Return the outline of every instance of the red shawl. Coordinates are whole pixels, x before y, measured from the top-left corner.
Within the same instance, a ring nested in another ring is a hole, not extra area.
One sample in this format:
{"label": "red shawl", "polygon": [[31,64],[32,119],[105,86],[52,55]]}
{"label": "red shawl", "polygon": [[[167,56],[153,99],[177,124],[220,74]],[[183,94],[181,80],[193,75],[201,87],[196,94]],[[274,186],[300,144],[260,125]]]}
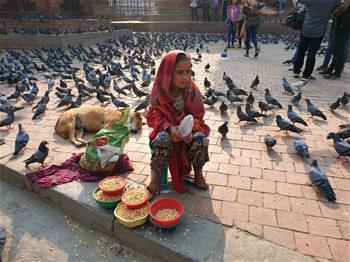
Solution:
{"label": "red shawl", "polygon": [[[173,105],[174,102],[169,95],[170,88],[176,61],[177,55],[181,53],[186,54],[190,60],[189,54],[179,50],[174,50],[169,52],[168,52],[162,60],[157,73],[150,97],[150,106],[146,114],[147,125],[152,128],[149,138],[153,140],[159,132],[164,131],[171,126],[178,126],[183,118],[187,115],[192,114],[194,118],[194,123],[193,132],[202,132],[208,137],[211,129],[205,124],[203,118],[205,112],[201,94],[197,86],[193,80],[189,79],[188,85],[183,92],[183,97],[185,105],[184,110],[177,110]],[[183,185],[183,179],[191,170],[191,164],[187,154],[185,142],[173,143],[174,148],[170,155],[170,160],[169,167],[171,174],[174,188],[177,192],[182,194],[186,191]]]}

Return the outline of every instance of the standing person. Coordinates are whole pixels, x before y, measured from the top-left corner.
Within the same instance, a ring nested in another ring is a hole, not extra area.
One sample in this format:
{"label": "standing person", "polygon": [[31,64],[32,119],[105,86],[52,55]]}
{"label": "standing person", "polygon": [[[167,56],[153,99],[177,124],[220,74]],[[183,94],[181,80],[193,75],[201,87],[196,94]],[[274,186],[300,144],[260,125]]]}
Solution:
{"label": "standing person", "polygon": [[228,40],[227,38],[228,43],[227,48],[234,48],[234,46],[236,31],[237,21],[240,14],[239,15],[240,11],[239,7],[237,4],[237,0],[231,0],[231,4],[228,6],[227,11],[227,18],[226,22],[228,31]]}
{"label": "standing person", "polygon": [[312,74],[314,67],[316,58],[315,57],[325,33],[327,25],[331,15],[331,13],[336,7],[339,1],[340,0],[299,0],[300,3],[305,5],[307,9],[302,27],[299,44],[298,47],[296,60],[293,67],[294,77],[299,77],[299,75],[303,66],[305,53],[308,52],[305,67],[303,73],[303,79],[316,79]]}
{"label": "standing person", "polygon": [[218,0],[211,0],[211,7],[213,15],[213,19],[216,21],[218,21]]}
{"label": "standing person", "polygon": [[344,56],[346,52],[346,45],[349,40],[350,34],[350,7],[348,3],[348,7],[346,11],[336,16],[335,17],[334,42],[333,57],[332,62],[327,71],[328,71],[325,77],[330,78],[340,78],[344,65]]}
{"label": "standing person", "polygon": [[191,7],[191,11],[192,21],[195,21],[194,19],[196,16],[196,20],[197,22],[199,20],[198,17],[198,9],[197,11],[198,5],[198,1],[196,0],[191,0],[190,7]]}
{"label": "standing person", "polygon": [[[210,128],[205,123],[203,118],[205,113],[204,106],[201,93],[196,84],[191,77],[191,59],[187,53],[179,50],[175,50],[167,53],[163,58],[159,67],[150,96],[150,106],[146,114],[147,125],[152,128],[151,132],[149,136],[152,153],[150,166],[151,168],[151,181],[147,189],[152,193],[158,194],[160,189],[161,175],[163,170],[169,166],[170,171],[174,188],[178,193],[182,193],[187,192],[183,186],[183,178],[190,173],[192,164],[195,177],[194,182],[197,187],[204,190],[208,189],[202,170],[205,163],[209,160],[208,149]],[[191,114],[194,119],[194,125],[191,134],[186,137],[181,137],[178,132],[179,125],[181,121],[185,116]]]}
{"label": "standing person", "polygon": [[225,22],[227,18],[227,8],[229,4],[229,0],[224,0],[222,3],[222,21]]}
{"label": "standing person", "polygon": [[255,48],[255,55],[253,56],[257,57],[260,51],[260,48],[258,44],[257,35],[258,26],[260,25],[260,21],[259,10],[255,0],[249,0],[244,4],[243,13],[246,17],[245,25],[246,27],[246,54],[243,56],[249,57],[250,41],[252,40],[253,43]]}
{"label": "standing person", "polygon": [[203,15],[203,21],[210,21],[210,12],[209,14],[210,2],[212,0],[200,0],[200,5],[202,9]]}
{"label": "standing person", "polygon": [[239,15],[237,21],[237,35],[239,43],[239,48],[243,47],[242,46],[243,32],[246,30],[243,28],[244,22],[244,16],[242,11],[246,0],[242,0],[238,2],[239,10],[240,10]]}

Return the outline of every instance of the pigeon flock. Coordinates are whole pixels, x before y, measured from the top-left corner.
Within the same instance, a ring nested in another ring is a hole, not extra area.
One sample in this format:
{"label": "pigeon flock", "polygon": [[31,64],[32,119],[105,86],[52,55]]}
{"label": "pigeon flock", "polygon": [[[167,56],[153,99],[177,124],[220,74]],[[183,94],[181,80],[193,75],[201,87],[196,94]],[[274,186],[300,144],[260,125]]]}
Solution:
{"label": "pigeon flock", "polygon": [[[327,117],[317,106],[317,101],[313,101],[309,98],[303,98],[302,88],[308,84],[305,80],[290,84],[286,78],[281,79],[281,93],[290,98],[290,103],[286,105],[277,100],[270,88],[262,88],[262,80],[257,74],[251,83],[249,92],[236,84],[227,72],[222,72],[222,79],[227,89],[216,88],[219,84],[210,81],[211,65],[205,59],[205,53],[210,53],[210,44],[225,40],[225,34],[168,33],[134,33],[116,40],[108,40],[91,47],[69,46],[67,50],[46,48],[19,51],[5,50],[0,57],[0,82],[13,91],[8,95],[0,94],[0,109],[1,115],[0,128],[10,128],[13,123],[18,124],[18,133],[16,138],[14,156],[18,155],[29,141],[29,135],[22,124],[16,121],[16,112],[28,106],[32,109],[32,120],[44,118],[49,110],[67,110],[78,107],[86,102],[119,108],[131,107],[135,112],[147,109],[149,102],[149,94],[156,72],[156,64],[166,52],[175,49],[193,52],[192,64],[200,65],[205,75],[202,92],[203,101],[208,109],[217,107],[221,115],[225,115],[230,108],[236,107],[237,121],[231,121],[236,124],[255,125],[265,124],[265,120],[274,116],[279,131],[299,133],[305,132],[309,121],[298,115],[293,109],[304,102],[311,118],[319,118],[327,122]],[[334,148],[341,158],[350,156],[350,125],[345,123],[340,129],[329,134],[327,138],[334,140]],[[314,160],[309,173],[311,181],[331,200],[335,200],[335,195],[324,173]],[[294,36],[285,34],[269,35],[265,34],[258,37],[262,44],[275,44],[281,41],[285,43],[287,50],[295,48],[298,39]],[[43,164],[48,154],[47,141],[41,141],[38,151],[25,161],[26,166],[35,162]],[[311,158],[306,141],[296,139],[293,145],[294,151],[304,159]],[[344,92],[330,107],[331,112],[347,105],[350,98],[350,93]],[[226,121],[217,128],[224,140],[230,132],[230,121]],[[277,143],[277,139],[267,133],[263,141],[270,151]],[[38,89],[37,82],[45,82],[46,90]],[[192,69],[192,76],[197,82],[196,73]],[[264,93],[264,100],[255,99]],[[286,110],[286,118],[280,113]],[[18,101],[24,102],[20,106],[16,105]],[[322,55],[323,45],[318,53]],[[281,112],[275,114],[276,109]],[[129,103],[131,97],[133,104]]]}

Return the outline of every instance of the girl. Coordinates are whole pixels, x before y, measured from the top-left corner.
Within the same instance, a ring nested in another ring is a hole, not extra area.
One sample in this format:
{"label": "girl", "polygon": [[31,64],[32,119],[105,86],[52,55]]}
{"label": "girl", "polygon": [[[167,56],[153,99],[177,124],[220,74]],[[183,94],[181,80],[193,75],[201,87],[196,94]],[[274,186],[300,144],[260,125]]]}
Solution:
{"label": "girl", "polygon": [[[151,93],[150,98],[150,106],[146,114],[147,125],[153,129],[149,136],[152,153],[151,162],[151,181],[147,189],[154,194],[158,194],[160,190],[161,174],[168,166],[172,177],[172,181],[174,188],[180,194],[187,192],[183,186],[183,179],[191,170],[191,163],[193,167],[195,176],[195,184],[198,188],[206,190],[208,186],[205,181],[202,170],[205,163],[209,161],[208,148],[210,128],[204,123],[203,117],[205,112],[200,91],[195,83],[191,78],[191,66],[190,58],[185,52],[178,50],[168,52],[161,61]],[[181,137],[178,133],[178,127],[182,119],[190,113],[194,119],[194,126],[191,134],[187,137]]]}
{"label": "girl", "polygon": [[255,48],[255,57],[257,57],[261,48],[258,46],[257,33],[258,26],[260,25],[260,21],[259,10],[255,0],[248,0],[245,4],[243,10],[243,12],[246,17],[246,52],[245,56],[249,58],[250,41],[251,39],[253,43]]}
{"label": "girl", "polygon": [[[237,0],[232,0],[230,5],[228,6],[227,11],[227,18],[226,22],[228,30],[228,44],[227,48],[234,47],[237,20],[240,15],[239,16],[240,11],[239,7],[237,4]],[[230,44],[231,42],[231,46]]]}

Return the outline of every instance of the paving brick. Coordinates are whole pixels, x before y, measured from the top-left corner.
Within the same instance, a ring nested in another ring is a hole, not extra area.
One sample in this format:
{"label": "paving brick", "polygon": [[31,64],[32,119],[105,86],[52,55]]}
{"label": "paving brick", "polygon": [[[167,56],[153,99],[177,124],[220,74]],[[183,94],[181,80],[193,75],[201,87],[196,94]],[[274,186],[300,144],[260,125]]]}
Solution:
{"label": "paving brick", "polygon": [[298,251],[304,254],[313,256],[322,257],[330,259],[332,258],[328,244],[326,238],[324,237],[301,233],[295,232],[296,246]]}
{"label": "paving brick", "polygon": [[259,151],[254,150],[242,149],[241,154],[242,157],[247,158],[258,159],[258,161],[261,157],[261,152]]}
{"label": "paving brick", "polygon": [[335,178],[334,179],[334,180],[338,189],[350,191],[350,181],[349,179]]}
{"label": "paving brick", "polygon": [[305,216],[300,214],[296,214],[296,213],[277,210],[277,214],[278,222],[279,227],[289,229],[295,230],[297,231],[308,232],[308,229]]}
{"label": "paving brick", "polygon": [[141,183],[145,181],[146,177],[146,175],[144,175],[133,173],[131,173],[127,175],[127,178],[133,180],[133,181]]}
{"label": "paving brick", "polygon": [[279,195],[275,194],[264,194],[264,207],[269,208],[283,210],[290,211],[290,206],[289,197]]}
{"label": "paving brick", "polygon": [[284,229],[282,229],[275,227],[268,226],[264,226],[264,238],[271,241],[288,248],[293,249],[296,247],[294,238],[293,231]]}
{"label": "paving brick", "polygon": [[350,261],[350,241],[328,238],[328,242],[331,250],[332,256],[333,254],[333,259],[337,261],[346,262]]}
{"label": "paving brick", "polygon": [[235,223],[237,221],[248,222],[248,218],[249,210],[248,205],[236,203],[225,201],[224,200],[222,206],[221,211],[221,215],[222,217],[226,217],[234,219]]}
{"label": "paving brick", "polygon": [[230,164],[242,166],[250,166],[251,162],[251,159],[249,158],[240,157],[235,155],[234,157],[231,157],[230,162]]}
{"label": "paving brick", "polygon": [[221,154],[222,152],[222,147],[217,145],[210,145],[208,148],[208,152],[211,153]]}
{"label": "paving brick", "polygon": [[302,198],[290,198],[291,208],[292,206],[292,211],[296,213],[310,215],[317,216],[321,216],[320,210],[318,205],[317,201],[313,200],[310,200]]}
{"label": "paving brick", "polygon": [[276,191],[276,186],[274,181],[271,181],[259,179],[253,179],[252,182],[252,190],[255,191],[269,193],[275,193]]}
{"label": "paving brick", "polygon": [[350,223],[348,222],[341,221],[337,221],[337,223],[344,239],[350,240]]}
{"label": "paving brick", "polygon": [[291,184],[285,183],[277,182],[277,191],[279,194],[289,196],[302,197],[302,191],[300,185]]}
{"label": "paving brick", "polygon": [[239,173],[240,167],[235,165],[231,164],[220,163],[218,171],[221,173],[233,175],[238,175]]}
{"label": "paving brick", "polygon": [[221,200],[230,201],[232,202],[236,200],[237,190],[234,188],[218,186],[214,186],[214,188],[212,196],[214,199]]}
{"label": "paving brick", "polygon": [[228,186],[236,188],[244,189],[248,189],[248,191],[251,187],[251,178],[247,177],[243,177],[232,175],[231,174],[228,178]]}
{"label": "paving brick", "polygon": [[318,200],[324,200],[326,199],[319,194],[318,193],[314,188],[315,187],[308,185],[310,186],[301,186],[304,198]]}
{"label": "paving brick", "polygon": [[228,175],[214,172],[207,172],[206,175],[206,182],[213,185],[218,185],[225,186],[227,185]]}
{"label": "paving brick", "polygon": [[246,149],[254,149],[254,144],[253,142],[241,141],[237,141],[236,140],[235,145],[237,148]]}
{"label": "paving brick", "polygon": [[244,222],[236,220],[237,221],[234,221],[235,226],[252,234],[257,236],[262,237],[263,235],[262,225],[246,222]]}
{"label": "paving brick", "polygon": [[276,214],[276,210],[258,207],[256,207],[250,206],[249,218],[249,222],[265,225],[277,226]]}
{"label": "paving brick", "polygon": [[240,175],[243,176],[257,178],[261,178],[262,174],[262,169],[253,167],[242,166],[240,170]]}
{"label": "paving brick", "polygon": [[267,160],[263,160],[252,158],[252,161],[251,166],[254,167],[259,167],[263,169],[272,169],[272,161]]}
{"label": "paving brick", "polygon": [[335,190],[336,195],[337,199],[337,203],[345,204],[350,205],[350,191],[339,190]]}
{"label": "paving brick", "polygon": [[230,157],[227,155],[213,153],[213,154],[210,155],[210,161],[221,163],[226,163],[227,165],[230,161]]}
{"label": "paving brick", "polygon": [[207,162],[204,166],[203,171],[217,172],[218,171],[219,163],[215,162],[212,162],[211,161]]}
{"label": "paving brick", "polygon": [[307,216],[307,220],[309,227],[310,233],[314,235],[326,236],[336,238],[342,238],[340,231],[336,222],[334,219],[325,218],[317,217]]}
{"label": "paving brick", "polygon": [[263,200],[263,194],[258,192],[254,192],[245,190],[238,190],[238,196],[237,200],[238,202],[255,206],[262,206]]}
{"label": "paving brick", "polygon": [[349,207],[344,205],[339,204],[330,202],[318,202],[320,207],[322,216],[324,217],[336,219],[345,221],[349,221],[350,220]]}
{"label": "paving brick", "polygon": [[295,184],[305,185],[309,185],[310,183],[308,176],[305,174],[298,173],[292,172],[287,172],[286,175],[286,179],[288,183]]}
{"label": "paving brick", "polygon": [[283,171],[294,172],[295,170],[294,163],[284,162],[273,162],[273,169],[276,170]]}
{"label": "paving brick", "polygon": [[133,162],[133,169],[134,167],[133,173],[137,174],[141,174],[143,170],[147,164],[140,162]]}
{"label": "paving brick", "polygon": [[284,182],[286,181],[285,172],[281,171],[271,170],[263,170],[263,178],[267,180],[275,181]]}

